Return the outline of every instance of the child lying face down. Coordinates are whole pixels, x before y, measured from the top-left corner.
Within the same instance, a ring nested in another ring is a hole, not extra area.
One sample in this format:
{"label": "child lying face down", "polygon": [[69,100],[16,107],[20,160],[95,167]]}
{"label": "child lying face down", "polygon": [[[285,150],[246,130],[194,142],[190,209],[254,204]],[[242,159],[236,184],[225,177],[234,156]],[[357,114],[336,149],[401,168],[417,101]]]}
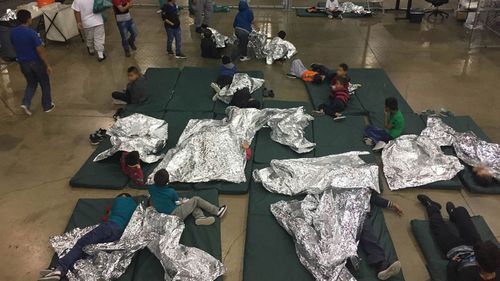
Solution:
{"label": "child lying face down", "polygon": [[142,186],[144,185],[144,175],[141,166],[140,154],[136,151],[131,152],[122,152],[122,155],[120,159],[120,165],[123,173],[131,179],[135,185]]}
{"label": "child lying face down", "polygon": [[197,196],[195,196],[189,199],[185,198],[180,198],[175,190],[169,186],[169,174],[164,168],[155,173],[154,178],[154,184],[148,188],[150,196],[150,203],[158,212],[171,215],[177,216],[184,220],[190,215],[193,215],[196,225],[210,225],[215,222],[215,218],[212,216],[205,216],[204,211],[212,215],[222,218],[227,210],[227,206],[225,205],[218,207]]}
{"label": "child lying face down", "polygon": [[287,73],[287,77],[292,79],[299,78],[303,80],[305,82],[311,82],[315,84],[319,84],[323,82],[324,81],[326,76],[318,71],[312,70],[308,70],[304,65],[300,59],[296,59],[292,61],[290,72],[289,70],[289,73]]}
{"label": "child lying face down", "polygon": [[475,182],[481,186],[486,187],[491,186],[494,182],[495,180],[491,172],[488,167],[482,166],[475,166],[477,167],[473,167],[473,178]]}
{"label": "child lying face down", "polygon": [[342,117],[342,112],[346,109],[348,101],[349,101],[350,97],[348,90],[345,86],[348,80],[342,77],[338,77],[334,86],[332,86],[332,90],[328,102],[319,106],[319,110],[311,112],[315,116],[324,116],[325,114],[336,118]]}
{"label": "child lying face down", "polygon": [[141,74],[137,67],[132,66],[127,69],[127,77],[129,82],[126,87],[125,91],[116,91],[112,93],[112,97],[115,104],[138,104],[143,102],[146,98],[147,82],[146,78]]}

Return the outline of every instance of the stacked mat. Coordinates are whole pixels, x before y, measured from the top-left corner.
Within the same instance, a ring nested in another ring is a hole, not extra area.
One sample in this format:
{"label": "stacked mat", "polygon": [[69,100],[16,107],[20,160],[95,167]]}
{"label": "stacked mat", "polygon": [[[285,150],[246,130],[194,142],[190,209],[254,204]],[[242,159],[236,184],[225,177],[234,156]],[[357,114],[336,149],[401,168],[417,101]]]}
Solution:
{"label": "stacked mat", "polygon": [[[293,197],[267,192],[260,183],[251,182],[248,211],[247,230],[244,258],[244,263],[243,280],[248,281],[303,281],[314,280],[311,274],[302,266],[295,252],[295,245],[291,237],[278,223],[270,211],[270,204],[283,200],[301,199],[302,197]],[[394,261],[398,259],[389,233],[385,224],[384,218],[380,209],[374,207],[372,216],[369,218],[374,228],[380,244],[386,249],[386,254],[389,261]],[[359,271],[355,272],[357,280],[372,281],[378,280],[375,271],[368,265],[364,262],[366,255],[361,250],[359,254],[363,259]],[[404,278],[401,273],[400,275],[388,280],[393,281],[402,281]],[[267,167],[269,165],[259,164],[254,164],[254,168],[259,169]]]}
{"label": "stacked mat", "polygon": [[[191,247],[195,247],[207,252],[217,259],[221,260],[220,222],[217,220],[213,225],[200,227],[195,225],[192,216],[185,220],[186,226],[181,238],[180,243]],[[117,280],[124,281],[141,281],[145,280],[152,281],[164,281],[164,270],[157,258],[147,249],[143,249],[137,254],[136,254],[126,272]],[[102,218],[106,213],[106,207],[112,203],[113,199],[108,198],[106,199],[79,199],[67,226],[65,232],[73,229],[77,227],[84,227],[100,223]],[[218,194],[215,190],[186,193],[181,195],[188,197],[199,196],[215,205],[218,205]],[[55,255],[50,265],[55,267],[57,259]],[[135,197],[139,202],[145,200],[145,197]],[[216,279],[221,281],[222,278]]]}
{"label": "stacked mat", "polygon": [[[426,261],[426,266],[432,281],[447,281],[447,267],[448,261],[446,260],[444,255],[440,250],[437,244],[434,240],[431,233],[429,221],[425,220],[411,220],[411,229],[418,243]],[[494,235],[482,216],[473,216],[472,220],[483,241],[490,240],[498,243]],[[455,226],[452,223],[448,222],[450,228],[456,233],[458,232]]]}

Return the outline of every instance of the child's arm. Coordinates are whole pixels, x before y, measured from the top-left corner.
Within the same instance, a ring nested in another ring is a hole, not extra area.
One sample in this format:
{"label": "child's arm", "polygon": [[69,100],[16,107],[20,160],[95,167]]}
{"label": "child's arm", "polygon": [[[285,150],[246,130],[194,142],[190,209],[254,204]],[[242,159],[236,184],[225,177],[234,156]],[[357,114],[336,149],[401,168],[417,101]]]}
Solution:
{"label": "child's arm", "polygon": [[386,110],[384,110],[384,127],[388,129],[392,129],[393,128],[393,124],[390,123],[390,113]]}
{"label": "child's arm", "polygon": [[132,180],[136,185],[140,186],[144,186],[144,175],[142,170],[139,166],[139,168],[136,168],[132,176]]}
{"label": "child's arm", "polygon": [[174,23],[167,19],[165,19],[164,22],[172,26],[174,26]]}

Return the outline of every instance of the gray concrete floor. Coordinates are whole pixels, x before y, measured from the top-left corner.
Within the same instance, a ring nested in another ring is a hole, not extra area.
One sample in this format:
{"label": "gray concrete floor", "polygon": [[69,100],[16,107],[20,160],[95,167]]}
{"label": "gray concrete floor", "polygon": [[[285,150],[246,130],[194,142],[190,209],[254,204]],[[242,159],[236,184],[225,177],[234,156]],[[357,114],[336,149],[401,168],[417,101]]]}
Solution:
{"label": "gray concrete floor", "polygon": [[[72,188],[67,184],[69,180],[93,150],[87,139],[89,133],[100,127],[112,125],[113,108],[110,98],[111,91],[124,87],[126,67],[136,64],[144,70],[151,67],[216,66],[219,62],[199,58],[199,38],[192,28],[193,20],[183,11],[182,21],[184,50],[189,57],[186,61],[165,56],[165,35],[154,8],[137,8],[132,12],[140,30],[138,49],[131,58],[124,58],[116,26],[112,21],[108,22],[106,44],[108,59],[101,64],[87,55],[84,45],[76,37],[67,44],[49,43],[47,50],[55,71],[52,76],[53,96],[58,108],[48,114],[42,113],[38,95],[34,100],[32,118],[23,115],[19,107],[25,83],[17,65],[12,64],[0,74],[0,186],[0,280],[34,280],[39,270],[46,266],[52,254],[46,239],[63,231],[78,198],[112,197],[117,191]],[[333,66],[346,61],[351,67],[384,68],[401,93],[415,110],[446,108],[458,114],[470,114],[495,142],[500,142],[499,105],[500,50],[484,49],[479,52],[468,52],[468,38],[462,27],[451,18],[441,24],[394,22],[394,14],[377,15],[372,18],[331,21],[324,18],[297,18],[295,14],[274,10],[255,10],[256,18],[261,28],[271,36],[281,29],[287,30],[289,40],[295,44],[304,63],[321,62]],[[406,210],[402,219],[389,212],[385,214],[407,281],[429,280],[421,254],[409,229],[409,221],[414,218],[424,218],[424,211],[418,206],[415,195],[423,191],[442,203],[448,200],[465,205],[472,213],[483,215],[497,236],[500,231],[499,207],[500,197],[492,195],[483,196],[470,194],[466,191],[410,190],[394,192],[387,191],[383,194],[398,203]],[[223,258],[228,270],[225,281],[241,280],[247,209],[247,196],[221,196],[221,202],[229,205],[230,209],[222,224]],[[252,61],[247,63],[237,63],[241,70],[262,69],[265,73],[267,87],[274,89],[277,95],[276,99],[307,100],[306,90],[300,82],[284,78],[290,63],[268,66],[261,62]],[[229,14],[216,14],[212,26],[226,34],[230,34],[234,11]],[[131,194],[141,194],[145,192],[127,189]]]}

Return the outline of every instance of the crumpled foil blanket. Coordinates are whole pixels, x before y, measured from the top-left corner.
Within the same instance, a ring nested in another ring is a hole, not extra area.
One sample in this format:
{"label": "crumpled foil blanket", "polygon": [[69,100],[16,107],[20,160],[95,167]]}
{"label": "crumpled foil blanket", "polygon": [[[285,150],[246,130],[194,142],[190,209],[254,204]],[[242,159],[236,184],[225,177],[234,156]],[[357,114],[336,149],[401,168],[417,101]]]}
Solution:
{"label": "crumpled foil blanket", "polygon": [[[195,281],[212,281],[224,274],[225,269],[222,263],[204,251],[179,244],[180,238],[184,229],[184,224],[180,218],[159,213],[153,208],[145,209],[139,204],[119,241],[86,246],[84,250],[89,256],[76,262],[73,271],[68,272],[67,276],[70,281],[101,281],[113,280],[119,277],[126,271],[135,253],[147,246],[160,261],[164,268],[166,281],[178,281],[182,280]],[[97,226],[96,225],[81,229],[77,228],[60,236],[50,237],[50,243],[59,257],[63,257],[76,243],[81,237]]]}
{"label": "crumpled foil blanket", "polygon": [[356,281],[345,265],[347,259],[357,256],[357,238],[369,208],[369,204],[371,191],[367,188],[329,188],[319,195],[307,195],[304,200],[280,201],[271,205],[271,211],[281,226],[292,236],[296,246],[296,252],[301,262],[312,274],[317,281]]}
{"label": "crumpled foil blanket", "polygon": [[209,27],[206,29],[209,29],[212,33],[212,37],[216,44],[216,47],[219,48],[224,48],[226,47],[226,43],[229,39],[229,37],[222,34],[213,28]]}
{"label": "crumpled foil blanket", "polygon": [[370,13],[370,12],[365,10],[363,6],[357,5],[351,2],[345,2],[341,4],[341,9],[343,13],[348,13],[365,14]]}
{"label": "crumpled foil blanket", "polygon": [[274,37],[271,41],[267,43],[264,47],[263,53],[265,54],[267,64],[270,65],[276,60],[281,59],[289,59],[297,53],[296,47],[290,42],[279,37]]}
{"label": "crumpled foil blanket", "polygon": [[441,118],[434,116],[428,116],[427,121],[426,128],[419,135],[427,137],[435,143],[440,146],[451,146],[455,141],[455,137],[456,131],[452,128],[443,122]]}
{"label": "crumpled foil blanket", "polygon": [[0,17],[0,21],[7,21],[16,20],[17,18],[17,16],[15,10],[10,9],[6,9],[6,13]]}
{"label": "crumpled foil blanket", "polygon": [[222,88],[220,92],[217,94],[217,98],[226,104],[230,104],[232,98],[237,91],[244,88],[248,88],[251,94],[264,85],[265,80],[263,79],[250,77],[247,73],[236,73],[234,76],[231,84]]}
{"label": "crumpled foil blanket", "polygon": [[370,188],[380,193],[378,170],[378,166],[374,164],[368,164],[362,160],[359,156],[369,154],[368,152],[354,151],[345,153],[314,158],[309,158],[278,160],[272,160],[269,167],[259,170],[254,170],[253,177],[256,182],[261,182],[268,191],[287,195],[308,194],[319,194],[328,188],[332,187],[341,188]]}
{"label": "crumpled foil blanket", "polygon": [[264,48],[266,44],[267,40],[267,38],[266,34],[253,30],[249,35],[247,49],[248,47],[249,54],[251,54],[257,59],[262,59],[266,58],[266,54],[264,52]]}
{"label": "crumpled foil blanket", "polygon": [[94,158],[94,162],[102,160],[113,155],[119,151],[128,151],[126,152],[138,151],[142,161],[148,163],[153,163],[163,158],[164,154],[156,155],[166,144],[168,137],[168,124],[163,120],[136,113],[127,117],[118,119],[106,133],[110,136],[110,140],[113,146],[109,149],[102,152]]}
{"label": "crumpled foil blanket", "polygon": [[304,153],[313,150],[316,145],[306,140],[304,136],[304,129],[314,117],[305,113],[303,107],[283,109],[243,109],[231,106],[226,109],[227,117],[222,120],[203,119],[191,119],[180,137],[176,147],[168,151],[165,157],[151,174],[148,179],[148,183],[152,183],[155,172],[161,169],[166,169],[169,173],[171,182],[206,182],[214,180],[220,180],[238,183],[246,181],[244,170],[246,162],[245,154],[242,145],[244,141],[251,143],[257,131],[267,125],[272,129],[271,138],[275,141],[287,146],[299,153]]}
{"label": "crumpled foil blanket", "polygon": [[403,135],[388,143],[382,152],[383,169],[388,185],[391,190],[395,190],[425,185],[436,181],[452,179],[456,174],[464,168],[458,159],[453,156],[445,155],[438,144],[432,139],[426,136],[408,135]]}

